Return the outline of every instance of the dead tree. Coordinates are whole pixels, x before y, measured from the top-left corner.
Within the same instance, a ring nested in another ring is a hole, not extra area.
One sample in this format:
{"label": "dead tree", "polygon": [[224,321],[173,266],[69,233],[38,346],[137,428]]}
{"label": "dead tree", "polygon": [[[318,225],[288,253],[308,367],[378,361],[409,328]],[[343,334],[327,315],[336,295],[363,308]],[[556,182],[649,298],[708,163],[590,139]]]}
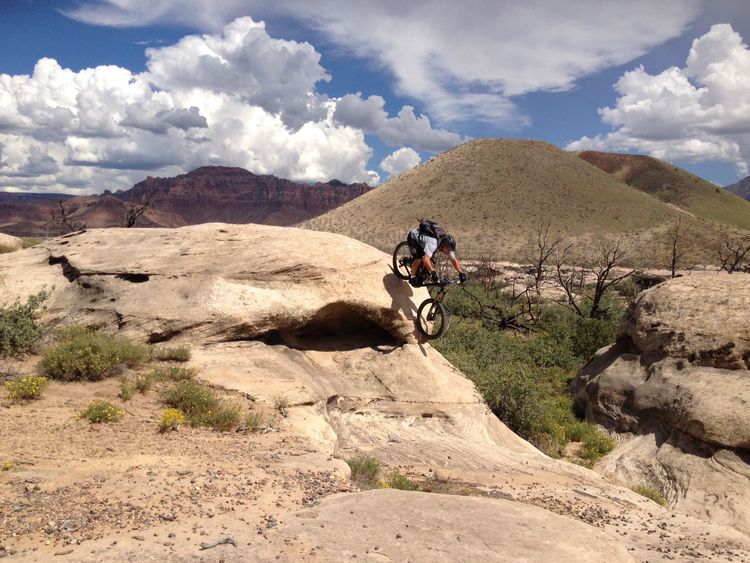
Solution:
{"label": "dead tree", "polygon": [[133,198],[129,203],[123,227],[130,228],[134,226],[137,220],[148,210],[151,205],[154,194],[153,190],[148,189],[141,192],[138,196]]}
{"label": "dead tree", "polygon": [[48,233],[51,227],[55,228],[55,230],[60,230],[70,232],[74,232],[81,231],[86,229],[86,223],[82,221],[77,221],[73,219],[73,215],[77,211],[77,207],[67,208],[61,198],[59,201],[58,199],[59,212],[53,208],[50,213],[50,217],[44,226]]}
{"label": "dead tree", "polygon": [[685,249],[683,245],[684,237],[687,233],[687,229],[683,229],[681,223],[682,218],[680,218],[677,223],[673,226],[669,232],[670,252],[670,267],[671,277],[675,279],[677,267],[684,257],[685,253]]}
{"label": "dead tree", "polygon": [[491,289],[499,272],[495,267],[495,261],[494,257],[487,255],[480,257],[473,265],[471,274],[471,278],[479,283],[487,290]]}
{"label": "dead tree", "polygon": [[741,270],[746,257],[750,251],[750,236],[732,237],[727,234],[723,238],[718,248],[718,255],[720,263],[720,271],[724,270],[731,274],[735,271]]}
{"label": "dead tree", "polygon": [[[619,274],[615,274],[615,268],[621,265],[626,255],[620,241],[602,243],[598,248],[595,259],[584,260],[584,265],[566,270],[565,263],[569,257],[573,245],[569,244],[557,253],[556,264],[557,282],[565,294],[565,299],[560,303],[572,310],[581,317],[602,318],[607,312],[608,308],[603,308],[603,298],[611,287],[631,276],[635,273],[637,269],[631,269]],[[593,283],[591,289],[587,288],[586,279],[587,274],[593,278]]]}
{"label": "dead tree", "polygon": [[541,287],[544,281],[545,275],[545,268],[549,260],[556,252],[558,248],[562,243],[561,239],[550,240],[549,232],[551,223],[549,220],[541,223],[537,231],[537,236],[536,247],[533,253],[526,256],[526,262],[531,265],[530,271],[533,285],[538,299],[541,299]]}
{"label": "dead tree", "polygon": [[531,314],[530,287],[526,287],[524,291],[517,291],[514,283],[509,294],[505,292],[501,295],[499,289],[496,296],[500,302],[505,302],[505,307],[501,304],[489,304],[485,303],[465,288],[463,290],[479,305],[479,316],[484,320],[494,325],[501,330],[512,330],[528,332],[534,332],[533,324],[536,320]]}

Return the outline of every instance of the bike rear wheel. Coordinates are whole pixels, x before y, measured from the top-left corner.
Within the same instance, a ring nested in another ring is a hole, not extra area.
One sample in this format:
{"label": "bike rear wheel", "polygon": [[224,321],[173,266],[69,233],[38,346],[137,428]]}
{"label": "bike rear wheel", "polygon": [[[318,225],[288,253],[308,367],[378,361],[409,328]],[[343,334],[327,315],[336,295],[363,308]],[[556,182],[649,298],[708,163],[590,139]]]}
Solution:
{"label": "bike rear wheel", "polygon": [[404,280],[408,280],[411,274],[411,267],[412,259],[410,249],[407,241],[403,241],[396,246],[393,255],[393,271],[397,277]]}
{"label": "bike rear wheel", "polygon": [[447,314],[442,303],[432,298],[422,302],[417,311],[417,326],[420,333],[428,339],[434,339],[443,335],[447,327]]}

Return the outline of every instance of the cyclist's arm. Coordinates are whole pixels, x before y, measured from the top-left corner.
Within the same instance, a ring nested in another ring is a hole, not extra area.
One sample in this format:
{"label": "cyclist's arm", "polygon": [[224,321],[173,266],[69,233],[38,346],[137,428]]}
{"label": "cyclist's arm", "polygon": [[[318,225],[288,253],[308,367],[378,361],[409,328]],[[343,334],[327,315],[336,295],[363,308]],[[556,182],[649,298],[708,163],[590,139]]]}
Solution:
{"label": "cyclist's arm", "polygon": [[453,256],[449,256],[449,260],[457,272],[461,273],[463,271],[460,262]]}

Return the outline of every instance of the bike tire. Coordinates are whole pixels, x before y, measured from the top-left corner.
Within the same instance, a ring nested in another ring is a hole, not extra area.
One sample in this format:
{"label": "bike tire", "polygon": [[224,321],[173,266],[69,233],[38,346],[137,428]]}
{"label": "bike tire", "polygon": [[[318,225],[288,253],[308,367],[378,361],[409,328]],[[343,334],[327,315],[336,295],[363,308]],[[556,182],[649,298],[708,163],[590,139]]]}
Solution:
{"label": "bike tire", "polygon": [[438,338],[443,335],[447,327],[447,313],[442,303],[432,298],[422,301],[417,312],[417,327],[420,332],[426,339],[430,340]]}
{"label": "bike tire", "polygon": [[408,243],[407,241],[403,241],[396,246],[393,255],[393,272],[399,279],[408,280],[411,274],[410,267],[404,264],[403,260],[408,259],[411,265],[411,254]]}

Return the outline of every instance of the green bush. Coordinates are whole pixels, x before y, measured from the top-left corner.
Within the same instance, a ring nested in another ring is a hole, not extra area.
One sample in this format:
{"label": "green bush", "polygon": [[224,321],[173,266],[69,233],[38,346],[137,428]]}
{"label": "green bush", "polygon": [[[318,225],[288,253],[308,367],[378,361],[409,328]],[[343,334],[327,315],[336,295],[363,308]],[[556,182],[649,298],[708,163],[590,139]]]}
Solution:
{"label": "green bush", "polygon": [[151,359],[158,361],[168,361],[187,362],[191,357],[191,351],[189,347],[185,346],[180,346],[176,347],[161,347],[153,348],[151,352]]}
{"label": "green bush", "polygon": [[386,488],[390,488],[395,489],[409,491],[415,491],[419,489],[418,485],[397,471],[393,471],[388,476],[384,484]]}
{"label": "green bush", "polygon": [[376,487],[378,478],[380,471],[380,463],[378,459],[372,456],[360,454],[346,461],[350,468],[351,472],[351,478],[359,487],[364,489]]}
{"label": "green bush", "polygon": [[124,410],[105,400],[94,400],[84,410],[79,413],[80,418],[84,418],[93,423],[100,423],[115,422],[120,420],[124,414]]}
{"label": "green bush", "polygon": [[180,381],[170,388],[163,390],[161,394],[161,399],[163,403],[182,412],[191,426],[205,426],[221,430],[229,430],[240,425],[241,411],[236,407],[225,403],[212,388],[192,381]]}
{"label": "green bush", "polygon": [[41,397],[42,392],[48,383],[48,379],[40,376],[30,375],[5,382],[4,386],[8,393],[9,398],[14,402],[18,402],[37,399]]}
{"label": "green bush", "polygon": [[644,497],[648,498],[653,501],[662,506],[665,506],[668,502],[668,501],[659,489],[655,487],[648,485],[640,485],[633,488],[632,490]]}
{"label": "green bush", "polygon": [[48,297],[48,292],[43,291],[29,297],[25,303],[17,302],[13,305],[6,307],[0,307],[0,355],[17,355],[29,352],[42,334],[41,330],[36,324],[33,318],[34,314]]}
{"label": "green bush", "polygon": [[120,381],[120,391],[118,395],[122,401],[129,401],[134,395],[136,391],[135,387],[128,378],[122,378]]}
{"label": "green bush", "polygon": [[84,327],[71,327],[58,332],[58,343],[42,351],[42,367],[47,374],[56,379],[69,380],[99,380],[113,373],[118,366],[125,365],[132,367],[149,360],[148,346],[135,344],[124,338],[101,334]]}
{"label": "green bush", "polygon": [[157,367],[150,372],[150,376],[156,381],[183,381],[192,379],[196,375],[196,370],[192,368],[170,367]]}
{"label": "green bush", "polygon": [[255,432],[259,430],[264,422],[264,418],[262,413],[255,411],[251,411],[246,413],[244,417],[244,424],[246,429],[250,432]]}

